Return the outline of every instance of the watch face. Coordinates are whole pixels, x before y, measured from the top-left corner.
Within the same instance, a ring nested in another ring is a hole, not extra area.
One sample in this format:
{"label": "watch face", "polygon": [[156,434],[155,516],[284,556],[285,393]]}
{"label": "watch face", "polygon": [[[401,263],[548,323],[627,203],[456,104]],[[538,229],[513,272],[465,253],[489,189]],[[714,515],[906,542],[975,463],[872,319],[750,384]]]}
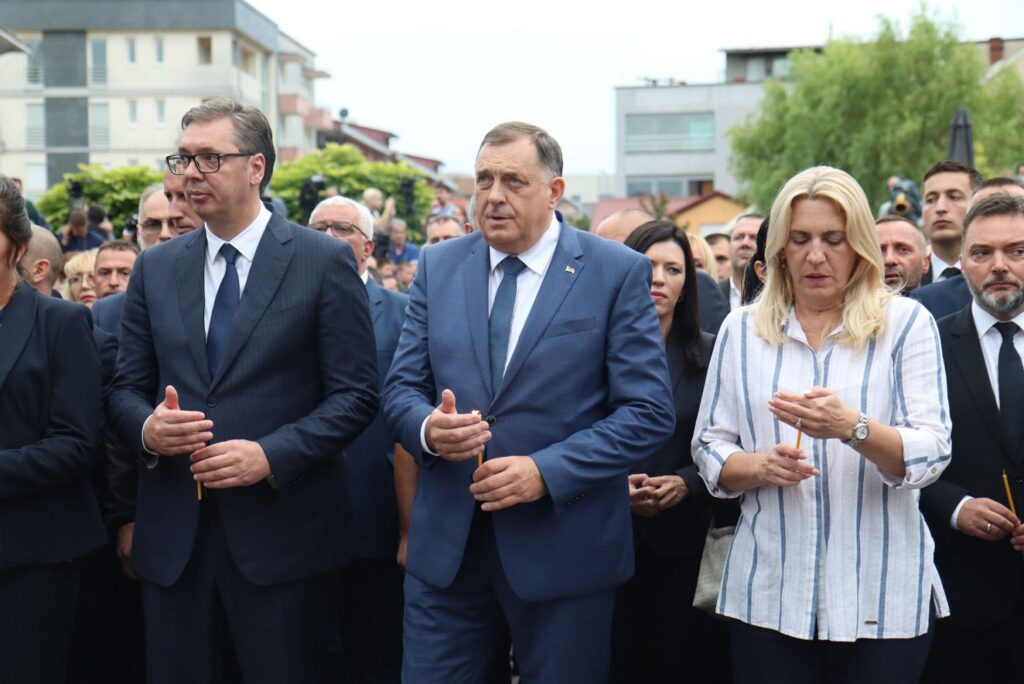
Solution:
{"label": "watch face", "polygon": [[862,441],[867,438],[869,431],[867,425],[857,425],[853,431],[853,435],[855,439]]}

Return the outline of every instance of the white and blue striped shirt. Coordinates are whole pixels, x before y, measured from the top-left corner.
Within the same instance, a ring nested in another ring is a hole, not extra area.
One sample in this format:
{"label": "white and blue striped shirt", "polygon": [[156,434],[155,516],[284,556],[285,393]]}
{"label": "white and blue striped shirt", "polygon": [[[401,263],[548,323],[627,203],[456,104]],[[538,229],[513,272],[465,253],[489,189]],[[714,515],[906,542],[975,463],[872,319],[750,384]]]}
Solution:
{"label": "white and blue striped shirt", "polygon": [[[786,342],[778,348],[757,336],[750,307],[731,312],[721,328],[710,365],[693,442],[694,458],[711,493],[720,498],[740,496],[741,515],[725,569],[717,610],[720,614],[797,638],[848,641],[864,638],[911,638],[927,632],[931,601],[938,617],[949,614],[946,599],[933,562],[933,540],[919,511],[919,489],[937,480],[949,461],[951,427],[939,335],[933,318],[919,303],[895,296],[886,306],[887,323],[882,333],[862,351],[837,343],[838,328],[813,352],[793,311],[786,326]],[[766,402],[776,391],[803,392],[817,385],[831,389],[845,405],[895,427],[902,436],[906,474],[902,480],[891,477],[838,439],[803,439],[801,446],[820,474],[790,488],[766,486],[737,494],[718,485],[723,462],[735,452],[767,452],[778,443],[795,444],[797,431],[773,417]]]}

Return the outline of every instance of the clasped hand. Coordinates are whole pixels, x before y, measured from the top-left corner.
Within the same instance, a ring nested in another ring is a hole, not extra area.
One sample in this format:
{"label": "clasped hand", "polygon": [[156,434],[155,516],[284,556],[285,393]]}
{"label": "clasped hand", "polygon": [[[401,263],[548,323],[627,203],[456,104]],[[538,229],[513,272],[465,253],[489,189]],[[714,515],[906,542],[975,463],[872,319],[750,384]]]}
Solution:
{"label": "clasped hand", "polygon": [[860,413],[845,406],[839,398],[829,389],[817,386],[805,393],[777,392],[769,401],[769,408],[778,419],[811,437],[822,439],[836,438],[845,440],[852,438],[852,432],[860,417]]}
{"label": "clasped hand", "polygon": [[690,493],[684,480],[679,475],[666,475],[651,477],[645,474],[632,474],[628,476],[631,512],[642,517],[653,517],[662,511],[677,505]]}

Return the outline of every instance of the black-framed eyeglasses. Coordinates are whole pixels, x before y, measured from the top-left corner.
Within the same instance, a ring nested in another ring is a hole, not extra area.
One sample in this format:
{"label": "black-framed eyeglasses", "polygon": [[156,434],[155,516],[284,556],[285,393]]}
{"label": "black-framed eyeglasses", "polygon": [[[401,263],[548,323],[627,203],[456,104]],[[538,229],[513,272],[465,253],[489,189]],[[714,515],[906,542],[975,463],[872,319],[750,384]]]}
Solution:
{"label": "black-framed eyeglasses", "polygon": [[319,232],[325,232],[329,231],[333,236],[340,238],[344,238],[357,233],[363,235],[362,230],[352,222],[340,221],[338,222],[320,222],[310,223],[308,227]]}
{"label": "black-framed eyeglasses", "polygon": [[221,169],[222,158],[239,157],[248,157],[258,154],[255,152],[240,152],[236,153],[201,153],[193,155],[178,154],[166,156],[165,160],[169,171],[175,175],[184,175],[190,163],[194,162],[198,171],[205,174],[216,173]]}

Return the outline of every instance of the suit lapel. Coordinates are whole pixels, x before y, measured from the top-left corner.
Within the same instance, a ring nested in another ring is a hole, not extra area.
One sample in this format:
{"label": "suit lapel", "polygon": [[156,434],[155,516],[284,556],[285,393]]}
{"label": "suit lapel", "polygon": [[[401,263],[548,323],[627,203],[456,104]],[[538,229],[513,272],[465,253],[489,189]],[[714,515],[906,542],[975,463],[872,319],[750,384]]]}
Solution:
{"label": "suit lapel", "polygon": [[685,360],[682,352],[677,345],[669,345],[666,349],[667,362],[671,380],[671,385],[673,389],[673,394],[684,374],[685,366]]}
{"label": "suit lapel", "polygon": [[368,279],[366,284],[367,294],[374,326],[376,327],[383,310],[383,306],[384,296],[381,287],[375,283],[372,279]]}
{"label": "suit lapel", "polygon": [[493,398],[495,402],[511,383],[522,366],[526,358],[538,342],[569,291],[581,274],[585,264],[579,259],[583,256],[574,228],[561,221],[559,240],[537,296],[528,316],[504,375],[501,386]]}
{"label": "suit lapel", "polygon": [[37,292],[23,283],[16,288],[6,307],[3,320],[0,324],[0,388],[2,388],[6,379],[20,355],[33,329],[38,302]]}
{"label": "suit lapel", "polygon": [[211,387],[215,386],[232,364],[282,283],[294,252],[289,223],[275,214],[271,219],[260,241],[248,276],[222,357],[215,376],[212,380]]}
{"label": "suit lapel", "polygon": [[210,379],[205,342],[205,275],[204,271],[207,245],[205,228],[200,228],[192,235],[182,239],[190,240],[177,257],[177,269],[178,303],[189,348],[204,384],[209,385]]}
{"label": "suit lapel", "polygon": [[999,420],[999,409],[995,399],[970,306],[959,313],[950,331],[950,350],[978,409],[992,434],[997,435],[999,444],[1006,455],[1010,453]]}
{"label": "suit lapel", "polygon": [[489,259],[489,251],[487,243],[482,239],[478,239],[475,247],[463,265],[463,281],[465,289],[465,296],[469,326],[469,335],[478,363],[483,383],[490,395],[494,390],[491,386],[488,315]]}

